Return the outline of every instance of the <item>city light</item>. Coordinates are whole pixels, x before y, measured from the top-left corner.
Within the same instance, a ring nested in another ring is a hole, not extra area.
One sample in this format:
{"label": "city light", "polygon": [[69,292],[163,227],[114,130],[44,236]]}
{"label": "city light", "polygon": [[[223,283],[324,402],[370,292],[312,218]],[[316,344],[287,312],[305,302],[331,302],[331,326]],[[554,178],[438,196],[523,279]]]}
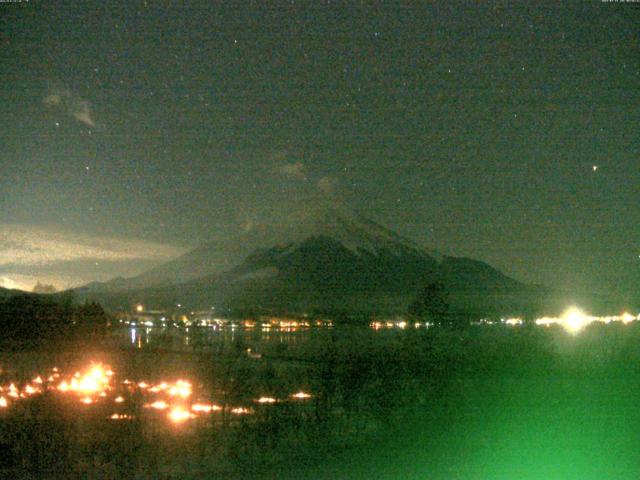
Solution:
{"label": "city light", "polygon": [[561,325],[568,333],[575,334],[581,331],[587,326],[595,322],[605,324],[616,322],[620,322],[626,325],[640,319],[640,315],[634,316],[627,312],[617,315],[595,316],[589,315],[576,306],[572,306],[565,311],[560,317],[542,317],[535,320],[536,325],[548,327],[552,325]]}
{"label": "city light", "polygon": [[515,326],[524,324],[523,323],[523,320],[520,318],[517,317],[513,318],[508,318],[503,320],[503,324],[504,323],[507,325]]}
{"label": "city light", "polygon": [[271,404],[276,403],[277,400],[275,398],[269,397],[260,397],[257,401],[258,403],[265,404]]}
{"label": "city light", "polygon": [[307,399],[311,398],[311,395],[302,391],[299,392],[294,394],[293,393],[292,397],[298,399]]}
{"label": "city light", "polygon": [[568,332],[572,333],[576,333],[586,326],[591,320],[583,311],[576,307],[570,307],[562,316],[562,323],[564,327]]}
{"label": "city light", "polygon": [[635,320],[637,318],[627,312],[625,312],[620,316],[620,320],[625,324],[629,323]]}

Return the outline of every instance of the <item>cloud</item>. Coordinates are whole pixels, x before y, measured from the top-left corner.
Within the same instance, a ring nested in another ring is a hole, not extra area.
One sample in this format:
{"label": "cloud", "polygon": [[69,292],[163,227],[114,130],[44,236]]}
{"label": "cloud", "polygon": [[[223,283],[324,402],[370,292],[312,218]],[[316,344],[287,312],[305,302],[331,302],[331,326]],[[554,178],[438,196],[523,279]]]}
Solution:
{"label": "cloud", "polygon": [[0,287],[8,289],[20,289],[25,290],[29,288],[28,283],[23,283],[16,279],[12,276],[0,276]]}
{"label": "cloud", "polygon": [[0,224],[0,268],[12,265],[35,266],[44,266],[54,263],[85,260],[100,261],[153,260],[167,259],[182,252],[174,247],[147,241],[123,239],[107,237],[80,235],[69,232],[62,232],[28,225]]}
{"label": "cloud", "polygon": [[88,101],[76,98],[74,102],[73,107],[70,111],[71,115],[79,121],[89,126],[94,127],[96,126],[95,122],[92,117],[90,106]]}
{"label": "cloud", "polygon": [[127,276],[134,275],[184,253],[183,249],[168,245],[149,241],[99,236],[83,235],[72,232],[49,228],[18,224],[0,224],[0,286],[12,286],[23,289],[31,289],[38,281],[55,285],[57,289],[98,280],[106,280],[120,275]]}
{"label": "cloud", "polygon": [[84,124],[91,127],[96,127],[96,123],[93,117],[90,103],[67,88],[52,83],[49,87],[47,95],[43,99],[43,103],[48,107],[61,109],[69,115]]}
{"label": "cloud", "polygon": [[303,180],[307,180],[307,169],[304,163],[297,161],[279,165],[276,169],[277,173],[288,178]]}

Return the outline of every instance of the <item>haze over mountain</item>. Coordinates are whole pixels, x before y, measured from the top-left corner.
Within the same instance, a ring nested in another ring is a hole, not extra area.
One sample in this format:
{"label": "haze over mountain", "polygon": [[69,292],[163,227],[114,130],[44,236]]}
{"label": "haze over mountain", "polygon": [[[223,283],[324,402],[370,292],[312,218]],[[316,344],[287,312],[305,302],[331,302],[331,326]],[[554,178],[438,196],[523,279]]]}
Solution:
{"label": "haze over mountain", "polygon": [[294,207],[286,219],[279,219],[266,223],[258,223],[249,225],[234,238],[224,237],[204,244],[174,259],[134,277],[128,278],[118,278],[108,282],[95,284],[92,288],[102,288],[110,290],[121,290],[135,288],[144,288],[183,283],[208,275],[226,272],[234,269],[251,254],[277,246],[287,245],[291,247],[313,237],[326,236],[343,245],[350,251],[373,254],[385,248],[399,252],[404,251],[419,252],[435,260],[443,258],[440,254],[419,245],[389,230],[335,202],[328,200],[318,200],[312,204],[306,203]]}
{"label": "haze over mountain", "polygon": [[293,209],[288,221],[278,224],[253,226],[241,233],[235,241],[208,243],[145,273],[128,279],[119,278],[107,283],[89,285],[80,291],[89,297],[101,299],[111,306],[125,308],[133,302],[143,301],[160,306],[168,306],[178,302],[195,308],[258,309],[296,311],[340,311],[344,310],[402,312],[421,287],[432,281],[443,281],[452,292],[491,292],[493,296],[521,292],[525,286],[481,261],[446,256],[410,240],[343,206],[332,202],[320,202],[298,210]]}

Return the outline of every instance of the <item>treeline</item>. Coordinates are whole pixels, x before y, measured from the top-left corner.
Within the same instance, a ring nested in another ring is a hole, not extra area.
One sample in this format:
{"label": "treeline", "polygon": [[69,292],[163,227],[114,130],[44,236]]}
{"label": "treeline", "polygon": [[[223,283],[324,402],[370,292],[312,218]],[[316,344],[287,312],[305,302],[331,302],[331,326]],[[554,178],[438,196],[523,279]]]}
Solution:
{"label": "treeline", "polygon": [[103,333],[110,321],[110,317],[98,303],[88,302],[81,304],[76,303],[74,294],[65,294],[55,295],[21,294],[0,300],[0,337],[3,341],[16,340],[38,343],[65,338],[81,334],[92,333]]}

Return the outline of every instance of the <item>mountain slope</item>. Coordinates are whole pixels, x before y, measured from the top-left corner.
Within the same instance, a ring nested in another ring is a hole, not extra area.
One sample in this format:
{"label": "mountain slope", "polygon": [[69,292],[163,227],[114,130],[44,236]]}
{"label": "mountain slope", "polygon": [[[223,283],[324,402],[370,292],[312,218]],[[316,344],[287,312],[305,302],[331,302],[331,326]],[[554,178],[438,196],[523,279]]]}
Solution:
{"label": "mountain slope", "polygon": [[215,306],[232,310],[259,310],[296,312],[344,310],[378,312],[403,312],[419,290],[428,282],[443,281],[452,294],[507,296],[520,292],[522,285],[484,263],[475,260],[443,256],[425,248],[358,214],[341,207],[322,206],[297,217],[293,214],[288,223],[275,228],[251,229],[229,242],[212,242],[160,267],[132,279],[118,281],[120,287],[111,290],[110,298],[128,302],[138,301],[167,306],[179,303],[196,308]]}
{"label": "mountain slope", "polygon": [[293,211],[284,223],[255,225],[234,235],[227,237],[221,237],[196,248],[177,258],[134,277],[128,278],[119,278],[106,282],[89,284],[85,288],[91,291],[120,291],[167,286],[191,281],[208,275],[219,274],[230,271],[246,259],[252,253],[270,248],[276,245],[290,245],[302,242],[311,237],[324,236],[331,238],[353,252],[373,253],[381,249],[393,251],[419,251],[435,259],[442,258],[437,252],[428,250],[403,237],[348,209],[334,204],[321,202],[315,205],[305,205],[303,209]]}
{"label": "mountain slope", "polygon": [[21,292],[14,290],[7,289],[2,287],[0,287],[0,298],[6,298]]}

